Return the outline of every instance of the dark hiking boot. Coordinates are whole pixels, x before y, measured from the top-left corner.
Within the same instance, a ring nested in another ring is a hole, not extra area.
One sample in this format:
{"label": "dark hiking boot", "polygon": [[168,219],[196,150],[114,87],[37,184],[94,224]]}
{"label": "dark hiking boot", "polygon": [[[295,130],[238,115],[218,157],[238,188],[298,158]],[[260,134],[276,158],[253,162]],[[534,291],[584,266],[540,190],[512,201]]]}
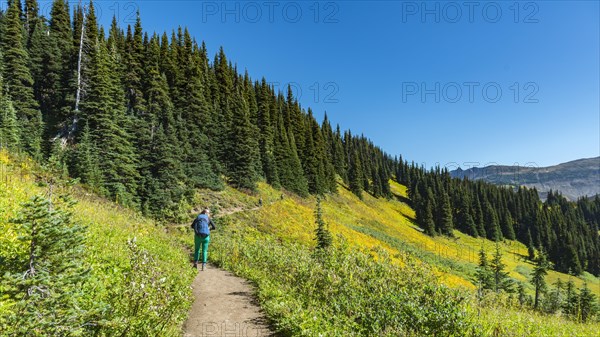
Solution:
{"label": "dark hiking boot", "polygon": [[202,263],[201,270],[204,271],[205,269],[206,263]]}
{"label": "dark hiking boot", "polygon": [[194,262],[193,264],[193,268],[198,269],[198,265],[197,262]]}

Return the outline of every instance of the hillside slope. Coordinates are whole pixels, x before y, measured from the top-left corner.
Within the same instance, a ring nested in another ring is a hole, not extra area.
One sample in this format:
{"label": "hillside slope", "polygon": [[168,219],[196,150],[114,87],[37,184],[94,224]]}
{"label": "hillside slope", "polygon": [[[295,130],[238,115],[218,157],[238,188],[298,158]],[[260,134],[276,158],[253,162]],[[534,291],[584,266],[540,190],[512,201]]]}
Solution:
{"label": "hillside slope", "polygon": [[466,170],[459,169],[451,171],[451,176],[458,178],[467,177],[472,180],[484,180],[491,183],[499,185],[525,186],[531,188],[535,187],[544,199],[549,190],[559,191],[566,197],[571,200],[575,200],[580,197],[585,196],[593,196],[600,193],[600,157],[594,158],[582,159],[547,167],[525,166],[513,166],[493,165],[480,168],[470,168]]}
{"label": "hillside slope", "polygon": [[[137,213],[95,196],[76,186],[70,189],[70,193],[78,202],[72,210],[74,221],[86,227],[82,263],[89,272],[89,279],[77,287],[83,300],[74,311],[75,315],[90,311],[82,335],[111,336],[181,336],[181,328],[192,300],[190,287],[194,274],[189,267],[187,253],[177,241],[153,221],[143,217]],[[0,150],[0,263],[0,279],[8,273],[20,273],[29,261],[27,234],[22,226],[11,222],[21,210],[21,205],[35,195],[49,197],[50,187],[40,179],[45,175],[31,160],[11,156]],[[5,336],[19,335],[17,321],[23,318],[27,335],[57,335],[51,330],[44,330],[43,323],[31,318],[37,311],[16,316],[19,303],[28,299],[18,292],[14,293],[10,282],[3,279],[0,283],[0,335]],[[68,191],[64,184],[52,186],[52,192],[55,196]],[[39,259],[49,259],[53,256],[40,256]],[[72,334],[75,327],[67,325]],[[50,306],[38,310],[53,310]]]}
{"label": "hillside slope", "polygon": [[[322,202],[323,218],[337,237],[336,242],[349,242],[351,251],[364,251],[373,256],[389,256],[390,263],[402,266],[407,263],[418,269],[429,270],[439,277],[437,282],[424,277],[423,282],[443,283],[466,294],[471,314],[483,336],[550,336],[563,335],[587,337],[599,329],[598,324],[578,324],[559,317],[544,316],[512,305],[507,306],[493,296],[485,301],[483,308],[476,305],[473,280],[479,248],[483,245],[490,256],[495,243],[484,239],[476,239],[455,231],[455,239],[425,236],[413,222],[414,212],[406,203],[406,187],[390,181],[395,196],[393,200],[377,199],[365,194],[362,202],[342,185],[338,185],[338,194],[326,196]],[[285,195],[265,184],[260,184],[257,193],[248,194],[229,188],[221,192],[203,191],[197,195],[196,204],[209,205],[219,213],[219,209],[235,208],[241,211],[219,218],[219,230],[214,233],[210,258],[214,263],[253,281],[257,286],[257,292],[262,305],[279,330],[305,331],[298,334],[309,335],[323,328],[319,313],[303,306],[296,297],[289,299],[282,294],[299,292],[299,297],[305,290],[292,290],[301,282],[316,282],[314,286],[318,286],[320,281],[302,280],[306,261],[302,252],[314,251],[314,213],[316,200],[312,198],[298,198],[293,195]],[[528,283],[534,266],[526,260],[527,248],[519,242],[505,242],[500,245],[510,276],[523,284],[530,295],[534,288]],[[579,289],[585,282],[596,295],[600,295],[600,280],[589,274],[576,277],[550,271],[546,280],[551,287],[559,278],[563,283],[571,279]],[[330,282],[343,281],[343,276],[335,276],[336,272],[329,271]],[[307,315],[315,315],[315,324],[305,321]],[[318,305],[315,299],[306,299],[307,303]],[[181,239],[190,242],[189,234],[184,234]],[[259,199],[263,199],[263,206],[257,208]],[[411,262],[405,262],[408,255]]]}

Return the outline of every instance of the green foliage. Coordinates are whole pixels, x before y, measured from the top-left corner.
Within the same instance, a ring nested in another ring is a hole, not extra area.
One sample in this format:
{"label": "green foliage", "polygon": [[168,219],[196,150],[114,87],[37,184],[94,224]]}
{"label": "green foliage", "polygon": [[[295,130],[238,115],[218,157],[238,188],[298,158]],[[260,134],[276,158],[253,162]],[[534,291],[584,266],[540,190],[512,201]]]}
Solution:
{"label": "green foliage", "polygon": [[485,289],[493,289],[494,285],[494,276],[488,261],[486,252],[482,246],[479,252],[479,263],[475,277],[476,277],[476,283],[478,287],[480,294]]}
{"label": "green foliage", "polygon": [[7,284],[4,292],[14,304],[6,320],[5,332],[9,335],[51,336],[77,336],[84,335],[87,326],[94,321],[92,316],[97,308],[83,306],[86,295],[81,288],[89,279],[89,269],[83,265],[83,253],[85,245],[85,228],[73,221],[71,212],[72,200],[67,197],[61,197],[57,203],[36,195],[26,204],[14,222],[22,227],[18,230],[21,234],[19,239],[29,247],[27,255],[19,256],[8,264],[2,264],[3,282]]}
{"label": "green foliage", "polygon": [[300,244],[284,243],[271,236],[260,234],[247,227],[242,229],[227,229],[231,226],[221,226],[223,233],[215,233],[213,253],[210,258],[219,265],[250,279],[257,284],[259,297],[266,312],[276,323],[276,328],[285,335],[313,336],[318,334],[353,336],[440,336],[470,336],[473,330],[464,307],[465,299],[461,293],[438,284],[434,276],[427,270],[417,266],[409,257],[405,261],[405,267],[399,267],[381,250],[376,251],[377,258],[342,242],[331,246],[328,254],[323,255],[320,263],[316,263],[309,249]]}
{"label": "green foliage", "polygon": [[[5,147],[14,151],[18,149],[20,144],[20,132],[18,126],[16,115],[16,112],[10,99],[7,95],[2,95],[1,92],[4,89],[0,89],[0,147]],[[2,88],[2,82],[0,76],[0,88]]]}
{"label": "green foliage", "polygon": [[[0,172],[8,172],[16,178],[3,181],[0,191],[0,295],[0,335],[8,336],[181,336],[181,325],[187,314],[191,300],[190,284],[194,276],[187,262],[187,256],[178,243],[152,222],[76,187],[68,187],[62,183],[60,152],[53,152],[55,157],[47,167],[50,171],[43,171],[36,167],[30,172],[32,161],[10,163],[14,158],[1,151]],[[51,201],[45,197],[35,196],[19,210],[14,202],[28,199],[32,194],[56,195]],[[35,184],[29,178],[34,174],[52,185]],[[69,197],[59,197],[67,193],[75,195],[80,199],[76,205]],[[135,242],[126,243],[131,237],[138,237]],[[14,219],[15,223],[6,223],[8,217]]]}
{"label": "green foliage", "polygon": [[33,79],[29,67],[29,56],[23,44],[25,32],[20,17],[21,10],[15,0],[7,10],[1,27],[0,42],[2,48],[3,64],[3,71],[4,79],[8,88],[8,94],[11,99],[15,109],[20,130],[19,134],[21,138],[20,143],[28,153],[35,158],[39,159],[41,155],[41,145],[43,125],[42,124],[42,118],[38,102],[35,100],[33,92]]}
{"label": "green foliage", "polygon": [[321,202],[320,198],[317,198],[317,203],[315,211],[315,220],[317,227],[315,231],[316,236],[315,239],[317,242],[317,248],[323,250],[327,250],[332,244],[333,239],[327,225],[323,219],[322,215]]}
{"label": "green foliage", "polygon": [[499,242],[496,242],[494,255],[490,263],[490,268],[492,273],[493,279],[493,288],[496,293],[500,291],[505,291],[510,293],[514,291],[513,286],[513,282],[509,276],[509,274],[506,270],[506,265],[502,261],[502,253],[499,246]]}
{"label": "green foliage", "polygon": [[547,260],[544,252],[540,251],[536,259],[535,263],[535,267],[531,277],[531,283],[535,286],[534,308],[538,310],[541,297],[546,291],[547,285],[545,279],[546,276],[550,267],[550,265]]}

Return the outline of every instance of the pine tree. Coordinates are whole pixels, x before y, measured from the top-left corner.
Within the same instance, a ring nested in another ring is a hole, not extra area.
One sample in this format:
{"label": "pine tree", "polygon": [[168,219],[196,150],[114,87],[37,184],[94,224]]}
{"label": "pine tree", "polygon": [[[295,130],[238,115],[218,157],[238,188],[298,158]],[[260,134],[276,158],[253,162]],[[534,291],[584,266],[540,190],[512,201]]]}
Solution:
{"label": "pine tree", "polygon": [[328,226],[323,219],[322,213],[321,202],[320,197],[317,197],[317,203],[315,211],[315,220],[317,227],[315,230],[315,235],[316,235],[315,239],[317,242],[317,248],[323,250],[327,250],[331,246],[332,242],[332,236],[328,228]]}
{"label": "pine tree", "polygon": [[424,226],[424,230],[427,235],[431,236],[435,236],[436,234],[435,225],[433,215],[432,206],[430,201],[426,201],[426,203],[423,222]]}
{"label": "pine tree", "polygon": [[479,262],[475,277],[477,282],[479,291],[481,297],[481,292],[486,289],[493,289],[494,277],[485,251],[482,245],[479,254]]}
{"label": "pine tree", "polygon": [[231,143],[235,144],[228,156],[228,163],[227,168],[229,179],[233,186],[253,190],[256,188],[256,183],[258,179],[258,174],[255,170],[258,160],[258,151],[257,141],[254,137],[255,133],[249,119],[249,113],[247,104],[241,96],[240,88],[236,88],[232,104],[232,114],[235,121],[232,132],[232,138]]}
{"label": "pine tree", "polygon": [[71,167],[70,171],[75,176],[81,179],[82,182],[94,190],[103,194],[106,192],[102,190],[103,184],[102,172],[100,171],[99,166],[98,149],[92,138],[91,132],[87,123],[84,127],[79,141],[72,150]]}
{"label": "pine tree", "polygon": [[547,286],[545,280],[545,276],[547,275],[550,265],[547,260],[544,252],[540,251],[537,257],[535,263],[536,263],[531,279],[531,283],[535,286],[534,309],[538,309],[539,307],[541,297],[543,293],[545,293]]}
{"label": "pine tree", "polygon": [[535,257],[535,250],[532,239],[530,230],[528,228],[527,233],[527,241],[528,253],[528,257],[530,261],[534,261]]}
{"label": "pine tree", "polygon": [[14,222],[20,226],[21,234],[20,239],[28,249],[28,257],[20,262],[21,269],[14,272],[5,274],[3,282],[7,287],[5,294],[15,301],[9,317],[10,328],[14,329],[12,335],[32,335],[47,336],[84,335],[91,319],[90,312],[86,308],[84,295],[81,291],[81,285],[88,280],[88,270],[84,265],[82,260],[85,238],[85,228],[73,221],[70,209],[74,203],[67,195],[53,201],[35,195],[24,207]]}
{"label": "pine tree", "polygon": [[17,121],[16,117],[16,113],[11,100],[7,95],[3,95],[5,96],[0,96],[0,147],[5,147],[11,150],[15,150],[19,148],[20,143],[19,130]]}
{"label": "pine tree", "polygon": [[4,18],[1,35],[1,45],[3,52],[4,79],[8,88],[8,93],[14,106],[19,124],[19,133],[21,137],[20,142],[26,151],[35,158],[41,158],[41,146],[43,126],[41,113],[38,105],[34,98],[33,89],[33,79],[28,68],[29,62],[29,56],[23,45],[24,31],[21,19],[21,9],[15,0],[8,9]]}
{"label": "pine tree", "polygon": [[441,217],[440,228],[439,228],[441,233],[448,236],[453,236],[453,230],[454,226],[453,221],[452,208],[448,194],[444,192],[441,197],[440,212]]}
{"label": "pine tree", "polygon": [[488,201],[486,203],[484,215],[485,223],[485,228],[486,236],[489,240],[498,241],[502,239],[502,238],[497,215],[491,203]]}
{"label": "pine tree", "polygon": [[363,187],[362,178],[363,174],[362,169],[362,165],[360,161],[358,151],[354,149],[355,150],[351,150],[350,157],[348,178],[349,176],[349,186],[352,193],[353,193],[361,199],[362,199],[362,195]]}
{"label": "pine tree", "polygon": [[490,262],[490,267],[493,277],[493,288],[496,293],[500,292],[502,290],[510,293],[513,292],[513,281],[510,279],[509,274],[506,270],[506,265],[502,261],[502,254],[499,243],[497,241],[495,247],[495,252],[491,261]]}
{"label": "pine tree", "polygon": [[581,316],[581,322],[588,322],[592,317],[596,315],[598,310],[596,302],[596,296],[592,293],[588,287],[587,282],[585,282],[583,286],[580,290],[579,299],[580,310]]}
{"label": "pine tree", "polygon": [[256,84],[258,95],[258,108],[257,123],[260,131],[259,134],[259,148],[262,170],[267,182],[274,187],[278,188],[280,184],[275,158],[274,148],[275,136],[274,127],[272,124],[272,107],[274,103],[274,98],[271,94],[265,78],[263,78],[260,84]]}
{"label": "pine tree", "polygon": [[562,306],[562,310],[566,316],[572,319],[577,319],[579,316],[579,295],[574,283],[570,277],[565,286],[565,300]]}
{"label": "pine tree", "polygon": [[135,193],[139,176],[137,169],[137,157],[128,132],[131,128],[130,121],[125,114],[125,106],[122,97],[122,89],[118,75],[110,70],[114,68],[114,54],[110,53],[104,41],[99,40],[98,46],[91,64],[90,86],[86,99],[82,104],[85,120],[89,125],[92,135],[92,140],[97,143],[99,165],[102,173],[104,187],[113,198],[118,202],[125,205],[133,205],[137,203]]}

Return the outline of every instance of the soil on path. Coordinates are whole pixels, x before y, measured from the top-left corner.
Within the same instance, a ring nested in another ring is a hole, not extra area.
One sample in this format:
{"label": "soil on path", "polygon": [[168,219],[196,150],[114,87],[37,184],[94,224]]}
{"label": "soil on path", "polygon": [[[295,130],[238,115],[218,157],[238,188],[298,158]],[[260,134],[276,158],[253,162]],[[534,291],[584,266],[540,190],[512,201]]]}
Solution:
{"label": "soil on path", "polygon": [[252,286],[246,281],[226,271],[207,265],[204,271],[199,271],[192,286],[195,299],[188,318],[184,326],[184,337],[217,336],[245,337],[276,336],[269,327],[266,320],[254,298]]}

